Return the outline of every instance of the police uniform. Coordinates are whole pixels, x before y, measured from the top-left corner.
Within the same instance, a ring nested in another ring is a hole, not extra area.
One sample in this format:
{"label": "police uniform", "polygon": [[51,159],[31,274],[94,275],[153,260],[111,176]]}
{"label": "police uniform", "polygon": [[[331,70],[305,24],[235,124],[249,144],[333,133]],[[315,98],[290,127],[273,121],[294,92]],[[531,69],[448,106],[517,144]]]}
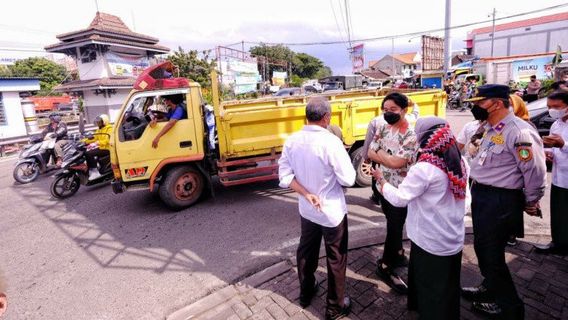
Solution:
{"label": "police uniform", "polygon": [[[520,319],[524,318],[524,305],[517,293],[505,260],[504,252],[507,239],[515,226],[515,214],[522,212],[527,203],[534,204],[544,195],[546,172],[545,157],[542,142],[536,130],[530,124],[510,113],[498,123],[492,126],[488,123],[478,152],[471,164],[472,191],[472,214],[474,233],[474,247],[481,272],[484,278],[483,285],[487,290],[488,295],[501,308],[503,318]],[[508,99],[508,87],[499,85],[487,85],[479,88],[481,99],[495,98]],[[507,95],[500,98],[500,91]]]}

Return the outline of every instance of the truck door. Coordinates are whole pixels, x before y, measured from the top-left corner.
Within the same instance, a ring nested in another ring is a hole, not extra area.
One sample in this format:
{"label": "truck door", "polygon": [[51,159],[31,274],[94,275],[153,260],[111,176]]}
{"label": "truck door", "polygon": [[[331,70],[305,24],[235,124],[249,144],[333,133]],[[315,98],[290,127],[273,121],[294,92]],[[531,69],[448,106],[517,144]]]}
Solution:
{"label": "truck door", "polygon": [[[122,176],[124,182],[149,179],[152,174],[162,160],[189,158],[198,154],[202,141],[197,139],[196,128],[196,123],[201,124],[201,114],[193,115],[191,110],[200,110],[191,107],[192,100],[189,89],[175,89],[137,93],[131,96],[118,121],[116,140],[116,153]],[[170,98],[177,94],[176,100],[183,99],[183,102],[177,105],[185,109],[185,116],[176,122],[174,126],[165,134],[161,137],[156,148],[152,147],[152,142],[168,122],[168,109],[163,98]],[[156,123],[152,126],[150,121],[156,117]]]}

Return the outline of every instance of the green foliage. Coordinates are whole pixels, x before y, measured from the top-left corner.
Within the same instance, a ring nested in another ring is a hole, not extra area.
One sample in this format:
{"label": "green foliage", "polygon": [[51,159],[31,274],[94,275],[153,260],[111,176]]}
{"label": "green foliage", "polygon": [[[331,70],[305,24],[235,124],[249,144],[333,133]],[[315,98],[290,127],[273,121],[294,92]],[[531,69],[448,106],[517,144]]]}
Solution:
{"label": "green foliage", "polygon": [[3,70],[0,69],[0,76],[23,77],[31,77],[40,79],[40,87],[41,89],[38,93],[38,95],[54,94],[51,92],[53,88],[63,82],[66,78],[66,71],[65,67],[49,60],[45,58],[33,57],[16,61],[14,64],[9,66]]}
{"label": "green foliage", "polygon": [[[292,75],[296,75],[301,78],[311,79],[318,78],[323,78],[332,74],[331,69],[323,64],[323,62],[318,58],[305,53],[296,53],[287,47],[288,46],[280,45],[268,46],[264,44],[250,48],[250,53],[256,56],[263,56],[268,58],[272,62],[277,62],[286,61],[291,67],[292,71]],[[285,66],[270,65],[268,74],[271,76],[273,70],[282,71],[286,71]],[[262,64],[260,69],[262,70]]]}
{"label": "green foliage", "polygon": [[211,88],[210,73],[215,65],[215,61],[210,61],[207,52],[202,52],[201,57],[197,50],[184,51],[180,46],[177,50],[166,58],[171,61],[176,66],[179,68],[179,76],[187,78],[199,83],[204,88]]}
{"label": "green foliage", "polygon": [[301,87],[304,81],[304,79],[299,76],[295,74],[293,74],[290,79],[290,86],[293,87]]}
{"label": "green foliage", "polygon": [[324,68],[319,69],[317,73],[315,74],[313,78],[315,79],[319,79],[331,76],[333,75],[333,73],[330,67],[326,66],[322,67]]}

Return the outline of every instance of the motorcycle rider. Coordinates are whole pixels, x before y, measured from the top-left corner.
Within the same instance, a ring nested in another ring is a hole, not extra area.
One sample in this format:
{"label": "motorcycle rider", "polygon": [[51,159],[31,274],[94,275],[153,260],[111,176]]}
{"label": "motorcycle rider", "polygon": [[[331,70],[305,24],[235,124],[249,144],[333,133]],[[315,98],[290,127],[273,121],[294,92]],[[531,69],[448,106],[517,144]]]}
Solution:
{"label": "motorcycle rider", "polygon": [[95,179],[101,176],[96,164],[98,163],[102,169],[107,163],[102,163],[100,159],[110,155],[110,138],[113,128],[110,122],[109,116],[105,114],[101,114],[95,118],[94,123],[98,128],[95,132],[92,138],[82,140],[90,146],[86,152],[86,158],[89,169],[89,180]]}
{"label": "motorcycle rider", "polygon": [[42,137],[44,140],[49,133],[55,135],[56,142],[54,147],[54,151],[56,158],[56,166],[61,167],[62,160],[63,154],[63,147],[69,142],[67,139],[67,125],[61,121],[61,116],[56,113],[51,113],[49,116],[50,123],[42,132]]}

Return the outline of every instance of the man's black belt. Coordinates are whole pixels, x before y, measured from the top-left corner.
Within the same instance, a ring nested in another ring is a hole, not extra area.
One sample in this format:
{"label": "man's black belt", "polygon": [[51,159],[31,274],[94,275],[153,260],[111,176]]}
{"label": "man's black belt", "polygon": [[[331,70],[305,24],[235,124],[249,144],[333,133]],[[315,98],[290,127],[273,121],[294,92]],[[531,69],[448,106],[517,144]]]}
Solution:
{"label": "man's black belt", "polygon": [[487,190],[499,192],[522,192],[522,189],[514,189],[498,187],[493,186],[480,183],[474,180],[472,180],[472,188]]}

